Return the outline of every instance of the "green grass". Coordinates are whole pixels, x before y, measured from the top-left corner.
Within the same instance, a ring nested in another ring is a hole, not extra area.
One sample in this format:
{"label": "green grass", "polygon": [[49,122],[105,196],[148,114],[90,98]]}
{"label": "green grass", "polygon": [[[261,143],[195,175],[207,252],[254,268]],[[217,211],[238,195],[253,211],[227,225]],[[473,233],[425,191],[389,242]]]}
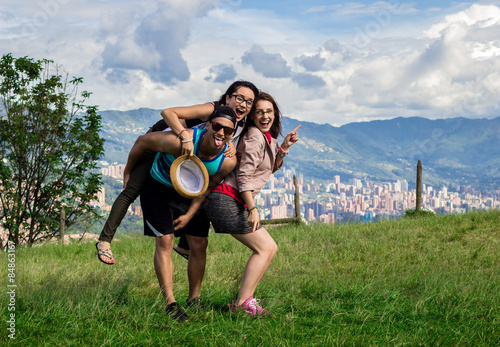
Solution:
{"label": "green grass", "polygon": [[[256,296],[272,314],[257,319],[230,312],[226,304],[235,299],[249,251],[230,236],[211,233],[209,240],[208,265],[201,294],[208,304],[206,312],[188,311],[191,320],[181,325],[165,316],[152,261],[154,241],[143,236],[122,236],[113,246],[117,263],[113,266],[104,265],[97,260],[94,243],[77,243],[66,246],[54,244],[30,248],[20,247],[16,249],[16,339],[10,341],[6,328],[2,330],[1,343],[23,346],[55,345],[60,346],[86,345],[109,346],[183,346],[187,345],[228,346],[341,346],[500,346],[500,210],[484,213],[414,218],[368,224],[328,226],[324,225],[268,227],[279,246],[278,254],[257,289]],[[174,254],[174,288],[177,300],[183,304],[187,296],[186,260]],[[7,284],[7,255],[2,253],[0,265],[0,275]],[[7,306],[2,303],[1,318],[4,323],[8,320]]]}

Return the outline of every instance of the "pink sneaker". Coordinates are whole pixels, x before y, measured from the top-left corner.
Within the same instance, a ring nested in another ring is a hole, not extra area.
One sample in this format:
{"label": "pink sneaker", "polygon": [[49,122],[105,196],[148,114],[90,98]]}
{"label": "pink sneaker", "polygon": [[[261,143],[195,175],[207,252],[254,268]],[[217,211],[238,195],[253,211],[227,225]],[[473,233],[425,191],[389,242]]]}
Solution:
{"label": "pink sneaker", "polygon": [[261,307],[260,306],[258,300],[254,298],[252,296],[246,300],[240,307],[236,306],[236,301],[229,305],[229,306],[232,310],[234,312],[239,309],[240,309],[248,313],[252,316],[260,316],[269,312]]}

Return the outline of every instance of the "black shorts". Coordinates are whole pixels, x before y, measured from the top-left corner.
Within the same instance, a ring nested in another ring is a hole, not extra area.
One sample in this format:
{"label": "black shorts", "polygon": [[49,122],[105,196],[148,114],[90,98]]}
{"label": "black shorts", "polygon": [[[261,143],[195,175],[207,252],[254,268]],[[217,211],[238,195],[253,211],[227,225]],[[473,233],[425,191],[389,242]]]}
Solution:
{"label": "black shorts", "polygon": [[230,196],[226,194],[218,192],[213,192],[208,196],[205,211],[208,218],[211,221],[216,233],[243,234],[251,233],[253,228],[248,225],[248,212],[245,206]]}
{"label": "black shorts", "polygon": [[[148,179],[140,195],[141,207],[143,212],[144,234],[148,236],[159,237],[174,233],[173,221],[180,216],[186,213],[190,205],[192,200],[185,198],[178,194],[175,190],[164,185],[155,180],[149,175]],[[184,228],[175,232],[176,237],[184,234],[201,237],[208,237],[210,223],[201,207],[195,215]]]}

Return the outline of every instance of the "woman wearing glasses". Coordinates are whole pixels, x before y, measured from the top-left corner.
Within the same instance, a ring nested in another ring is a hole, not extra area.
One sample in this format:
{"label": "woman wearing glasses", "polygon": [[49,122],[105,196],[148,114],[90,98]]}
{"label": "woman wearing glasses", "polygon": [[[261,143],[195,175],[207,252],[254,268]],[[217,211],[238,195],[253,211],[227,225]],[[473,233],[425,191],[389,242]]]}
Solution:
{"label": "woman wearing glasses", "polygon": [[[243,127],[244,120],[251,110],[255,99],[259,92],[253,83],[246,81],[236,81],[231,85],[218,101],[186,107],[174,107],[163,110],[161,114],[164,119],[156,123],[149,131],[153,132],[166,130],[169,125],[182,141],[182,154],[192,154],[194,148],[186,129],[201,123],[205,123],[216,108],[222,105],[228,106],[234,110],[237,117],[238,124],[233,138],[238,139]],[[147,151],[131,172],[126,172],[124,179],[124,188],[113,204],[109,216],[99,237],[99,241],[96,245],[99,260],[110,265],[114,264],[114,256],[111,251],[110,244],[117,230],[129,207],[137,198],[148,176],[155,154]],[[226,157],[231,157],[231,148],[225,153]],[[235,151],[232,146],[232,156]]]}
{"label": "woman wearing glasses", "polygon": [[[187,107],[182,107],[168,108],[162,111],[161,114],[166,124],[183,139],[182,154],[193,154],[193,145],[191,141],[185,141],[186,134],[184,124],[188,127],[200,126],[203,127],[205,123],[195,126],[196,122],[205,121],[210,114],[209,112],[220,105],[227,105],[235,110],[238,123],[230,143],[234,145],[225,155],[229,157],[233,156],[237,151],[232,151],[238,144],[240,137],[245,126],[245,121],[247,116],[251,110],[259,91],[252,83],[245,81],[235,81],[222,96],[218,102],[204,104]],[[180,255],[189,260],[189,256],[191,248],[184,235],[181,234],[178,244],[174,249]]]}
{"label": "woman wearing glasses", "polygon": [[252,254],[247,262],[236,301],[229,305],[233,311],[242,310],[253,316],[259,316],[266,312],[253,296],[259,282],[268,268],[277,251],[277,246],[273,239],[266,229],[260,225],[259,213],[254,202],[254,197],[266,183],[272,173],[280,168],[289,149],[298,139],[297,131],[300,125],[286,135],[282,144],[278,147],[277,138],[281,131],[281,115],[277,104],[270,94],[261,92],[255,101],[255,110],[249,117],[248,126],[241,138],[237,153],[238,163],[236,169],[224,178],[224,182],[214,189],[208,197],[205,211],[214,228],[217,233],[228,233],[252,250]]}

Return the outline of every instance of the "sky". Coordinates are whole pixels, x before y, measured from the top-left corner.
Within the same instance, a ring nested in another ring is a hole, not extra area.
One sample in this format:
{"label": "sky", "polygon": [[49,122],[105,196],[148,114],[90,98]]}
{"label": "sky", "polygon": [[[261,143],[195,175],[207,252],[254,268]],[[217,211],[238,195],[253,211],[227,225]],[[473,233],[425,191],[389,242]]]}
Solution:
{"label": "sky", "polygon": [[476,118],[497,118],[500,114],[500,0],[469,2],[441,1],[390,1],[264,0],[21,0],[3,0],[0,9],[0,55],[11,53],[15,57],[28,56],[35,59],[51,59],[69,76],[84,77],[83,89],[93,93],[89,104],[98,105],[100,110],[130,110],[140,108],[162,109],[168,107],[192,105],[217,100],[234,80],[248,80],[275,97],[283,114],[294,119],[338,126],[349,123],[414,116],[436,119],[459,117]]}

